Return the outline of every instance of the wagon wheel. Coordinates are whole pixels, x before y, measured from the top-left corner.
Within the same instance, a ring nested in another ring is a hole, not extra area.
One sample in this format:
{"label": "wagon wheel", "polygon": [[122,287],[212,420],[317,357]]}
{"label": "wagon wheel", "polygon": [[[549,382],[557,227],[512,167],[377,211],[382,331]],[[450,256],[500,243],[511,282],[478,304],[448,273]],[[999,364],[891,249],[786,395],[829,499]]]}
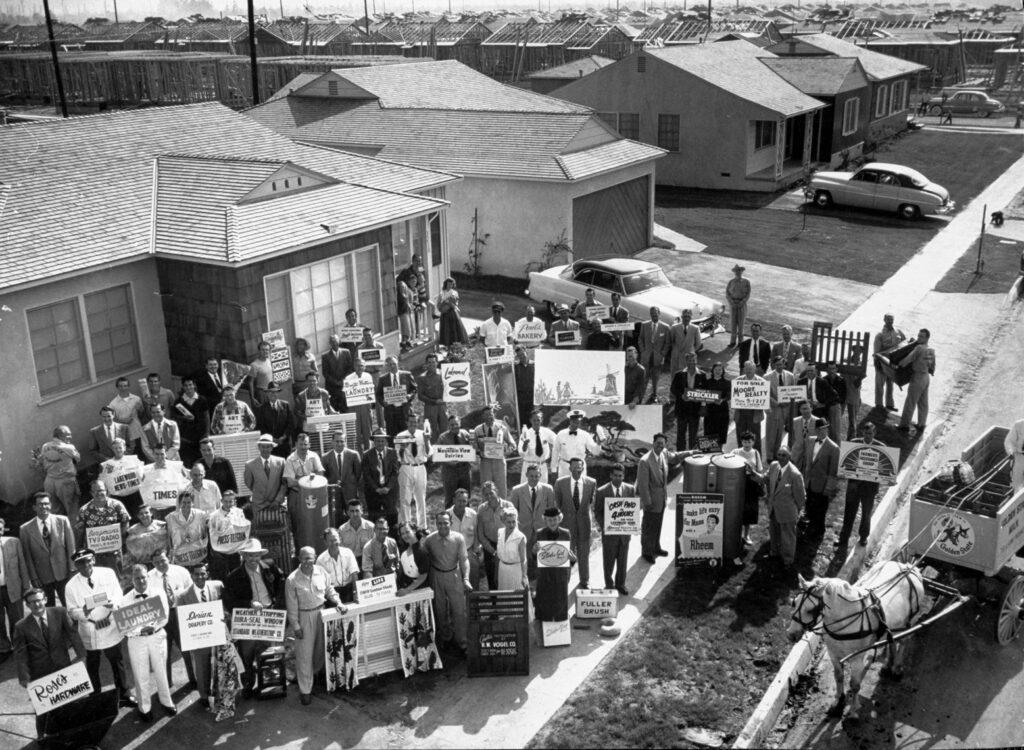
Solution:
{"label": "wagon wheel", "polygon": [[1017,637],[1022,625],[1022,605],[1024,605],[1024,575],[1018,575],[1011,582],[1008,587],[1002,603],[997,624],[997,640],[1000,645],[1005,645]]}

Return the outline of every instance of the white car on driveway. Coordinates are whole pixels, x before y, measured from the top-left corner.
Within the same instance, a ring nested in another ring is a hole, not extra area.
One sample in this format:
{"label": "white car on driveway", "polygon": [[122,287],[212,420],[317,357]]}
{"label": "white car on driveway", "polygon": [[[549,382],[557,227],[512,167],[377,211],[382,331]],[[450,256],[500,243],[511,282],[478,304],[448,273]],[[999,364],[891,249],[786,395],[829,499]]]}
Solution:
{"label": "white car on driveway", "polygon": [[804,191],[805,198],[821,208],[826,208],[834,204],[893,212],[906,219],[915,219],[924,215],[943,214],[952,210],[955,206],[946,189],[928,179],[916,170],[900,165],[872,162],[853,172],[819,172],[814,174]]}
{"label": "white car on driveway", "polygon": [[538,272],[530,272],[527,293],[537,304],[545,304],[554,317],[556,305],[565,304],[570,306],[584,299],[586,289],[593,288],[598,302],[603,305],[610,305],[612,292],[621,294],[621,304],[628,312],[632,322],[647,321],[651,306],[660,308],[662,321],[672,324],[685,308],[692,312],[692,322],[699,325],[703,338],[724,330],[720,323],[725,311],[724,303],[671,284],[661,267],[651,262],[629,258],[607,258],[603,259],[582,259],[570,264],[557,266]]}

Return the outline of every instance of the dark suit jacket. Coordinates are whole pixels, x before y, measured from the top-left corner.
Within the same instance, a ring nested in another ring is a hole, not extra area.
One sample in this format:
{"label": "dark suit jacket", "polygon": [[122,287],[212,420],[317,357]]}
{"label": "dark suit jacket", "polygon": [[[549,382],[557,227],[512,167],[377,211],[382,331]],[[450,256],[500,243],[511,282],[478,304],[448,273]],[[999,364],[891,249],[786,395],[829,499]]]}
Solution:
{"label": "dark suit jacket", "polygon": [[340,347],[336,355],[330,348],[322,357],[321,370],[323,374],[326,389],[333,397],[343,392],[343,379],[354,370],[352,355],[346,348]]}
{"label": "dark suit jacket", "polygon": [[13,631],[13,645],[19,680],[26,683],[40,678],[70,665],[69,648],[73,648],[79,660],[86,657],[86,649],[67,610],[62,607],[48,607],[45,611],[47,633],[45,638],[36,618],[30,614],[15,624]]}
{"label": "dark suit jacket", "polygon": [[[605,499],[614,496],[614,490],[612,484],[609,482],[597,489],[595,494],[594,503],[594,513],[599,529],[603,533],[604,527]],[[624,481],[620,486],[620,497],[637,497],[635,486]]]}
{"label": "dark suit jacket", "polygon": [[[759,338],[757,349],[758,365],[756,371],[758,375],[762,375],[770,368],[771,350],[771,344],[763,338]],[[752,348],[753,342],[752,337],[742,340],[738,348],[738,354],[740,371],[742,372],[744,362],[754,360]]]}
{"label": "dark suit jacket", "polygon": [[[819,377],[814,380],[813,389],[815,400],[811,407],[815,407],[814,413],[818,416],[825,416],[821,410],[816,408],[816,404],[821,404],[826,407],[834,404],[841,403],[839,396],[825,377]],[[808,382],[808,398],[810,401],[812,390],[811,383]]]}
{"label": "dark suit jacket", "polygon": [[[367,508],[372,512],[382,506],[385,513],[397,513],[399,500],[398,483],[399,460],[396,451],[392,448],[386,448],[384,455],[384,484],[380,482],[380,465],[376,449],[371,448],[362,455],[362,477]],[[378,495],[377,490],[383,487],[387,489],[387,495]]]}
{"label": "dark suit jacket", "polygon": [[[684,369],[675,374],[670,387],[670,391],[675,398],[675,413],[677,418],[698,417],[702,403],[694,401],[685,401],[684,397],[688,381],[688,371]],[[694,389],[704,389],[707,378],[707,374],[698,369],[694,377]]]}
{"label": "dark suit jacket", "polygon": [[[180,438],[183,442],[198,443],[201,439],[209,434],[210,428],[210,419],[213,407],[208,399],[200,394],[196,400],[190,405],[180,397],[175,401],[173,413],[167,417],[175,420],[178,426]],[[178,408],[179,404],[193,415],[193,419],[188,421]],[[221,400],[218,398],[216,403]]]}
{"label": "dark suit jacket", "polygon": [[75,538],[69,520],[64,516],[52,514],[49,517],[51,528],[51,541],[48,548],[39,529],[37,519],[34,517],[20,527],[19,536],[30,580],[34,586],[67,580],[75,572],[70,559],[75,550]]}
{"label": "dark suit jacket", "polygon": [[376,399],[378,404],[387,408],[408,408],[409,402],[399,407],[389,406],[385,405],[384,396],[384,388],[396,385],[404,385],[407,393],[414,396],[417,392],[417,386],[415,380],[409,371],[400,370],[396,373],[383,372],[377,380],[376,389]]}
{"label": "dark suit jacket", "polygon": [[578,511],[574,506],[572,498],[572,476],[566,476],[558,479],[554,484],[555,503],[563,514],[565,527],[575,531],[574,537],[589,540],[591,532],[591,510],[596,489],[596,480],[586,476],[581,477],[580,500]]}
{"label": "dark suit jacket", "polygon": [[[114,454],[112,445],[106,434],[106,429],[103,425],[99,425],[90,429],[91,443],[91,454],[97,463],[113,458]],[[128,439],[128,425],[120,424],[116,422],[113,425],[114,437],[123,439],[127,445]]]}
{"label": "dark suit jacket", "polygon": [[836,492],[838,480],[839,448],[831,439],[826,438],[818,452],[818,456],[813,458],[814,439],[806,443],[806,453],[803,457],[806,468],[802,471],[806,480],[806,489],[811,492],[833,496]]}
{"label": "dark suit jacket", "polygon": [[[188,605],[200,603],[201,599],[196,593],[195,586],[192,586],[175,596],[176,601],[175,606],[182,605]],[[224,596],[224,583],[214,580],[208,580],[206,584],[207,597],[207,601],[221,600]]]}
{"label": "dark suit jacket", "polygon": [[235,475],[234,470],[229,460],[223,457],[215,456],[211,465],[207,464],[205,460],[201,458],[200,459],[206,469],[206,478],[215,482],[218,486],[222,493],[227,489],[231,489],[237,493],[238,489],[237,484],[237,479]]}
{"label": "dark suit jacket", "polygon": [[768,504],[771,511],[779,523],[796,523],[805,502],[805,489],[802,475],[796,467],[791,462],[783,469],[777,461],[772,463],[769,469],[768,484]]}
{"label": "dark suit jacket", "polygon": [[216,381],[204,368],[193,375],[196,385],[197,392],[206,399],[210,408],[211,413],[214,406],[222,401],[222,390],[224,383],[223,379],[218,376]]}
{"label": "dark suit jacket", "polygon": [[537,502],[531,509],[531,501],[532,495],[529,484],[525,482],[514,487],[510,492],[508,500],[518,510],[518,528],[526,537],[531,546],[538,529],[544,527],[544,520],[543,513],[546,508],[556,506],[554,491],[551,485],[542,481],[537,484]]}
{"label": "dark suit jacket", "polygon": [[291,404],[278,399],[275,407],[266,401],[255,409],[255,413],[257,430],[261,433],[271,434],[280,445],[283,441],[290,445],[293,434],[296,430],[296,424]]}
{"label": "dark suit jacket", "polygon": [[639,361],[648,371],[651,366],[660,367],[671,350],[670,326],[660,319],[657,323],[646,321],[640,327],[638,342],[638,349],[640,356]]}
{"label": "dark suit jacket", "polygon": [[[789,348],[784,359],[784,369],[792,373],[796,361],[801,355],[801,346],[791,339],[789,344]],[[771,345],[771,355],[773,359],[776,356],[783,356],[783,350],[785,345],[784,341],[781,340]]]}
{"label": "dark suit jacket", "polygon": [[[224,582],[223,595],[226,610],[230,612],[237,608],[249,608],[254,600],[254,595],[251,582],[243,564],[229,573]],[[260,561],[260,570],[263,580],[272,600],[272,607],[276,609],[284,609],[284,585],[285,577],[281,570],[272,561],[265,559]]]}
{"label": "dark suit jacket", "polygon": [[350,500],[358,498],[361,479],[362,461],[360,454],[355,449],[347,448],[342,452],[340,466],[334,450],[325,451],[321,458],[329,484],[339,484],[340,494],[336,501],[346,503]]}
{"label": "dark suit jacket", "polygon": [[22,597],[22,593],[29,587],[29,577],[20,540],[15,537],[0,537],[0,556],[2,554],[6,585],[8,596],[12,602],[19,602]]}

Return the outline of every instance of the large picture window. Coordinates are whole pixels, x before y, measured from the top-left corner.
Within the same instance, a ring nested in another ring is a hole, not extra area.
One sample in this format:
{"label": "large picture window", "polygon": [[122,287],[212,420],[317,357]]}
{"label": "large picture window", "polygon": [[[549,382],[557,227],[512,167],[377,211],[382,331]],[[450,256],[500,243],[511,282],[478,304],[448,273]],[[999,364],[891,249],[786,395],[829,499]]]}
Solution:
{"label": "large picture window", "polygon": [[774,146],[776,142],[776,122],[770,121],[754,121],[755,129],[754,149],[757,150]]}
{"label": "large picture window", "polygon": [[898,112],[906,108],[906,103],[907,81],[896,81],[891,86],[890,113]]}

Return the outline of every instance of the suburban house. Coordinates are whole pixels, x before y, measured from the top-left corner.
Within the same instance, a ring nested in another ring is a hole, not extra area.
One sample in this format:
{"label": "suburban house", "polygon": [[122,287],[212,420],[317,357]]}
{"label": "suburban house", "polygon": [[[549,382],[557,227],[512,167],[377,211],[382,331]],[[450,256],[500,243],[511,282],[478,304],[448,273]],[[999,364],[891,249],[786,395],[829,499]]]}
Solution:
{"label": "suburban house", "polygon": [[858,58],[827,57],[815,58],[790,58],[766,57],[761,60],[768,68],[804,93],[821,101],[827,105],[814,120],[812,132],[811,159],[834,167],[861,155],[869,121],[870,83]]}
{"label": "suburban house", "polygon": [[544,262],[544,246],[566,242],[576,256],[627,255],[649,246],[652,240],[654,163],[664,152],[659,148],[630,141],[617,134],[586,107],[501,84],[454,60],[352,69],[301,75],[269,102],[246,111],[255,120],[297,141],[339,148],[464,176],[448,189],[447,231],[453,269],[522,277],[527,265]]}
{"label": "suburban house", "polygon": [[283,328],[287,342],[304,336],[316,353],[326,351],[328,334],[344,323],[344,312],[352,306],[390,352],[398,352],[395,275],[418,247],[426,263],[447,263],[441,221],[448,203],[443,195],[456,176],[294,142],[215,102],[0,127],[0,328],[5,346],[0,375],[7,387],[0,416],[0,498],[18,502],[42,483],[27,461],[29,447],[43,444],[58,423],[70,426],[81,450],[89,428],[99,423],[98,409],[113,397],[116,377],[127,376],[134,383],[151,371],[160,373],[169,387],[173,377],[198,371],[207,356],[250,362],[263,332]]}
{"label": "suburban house", "polygon": [[247,38],[247,25],[241,21],[227,20],[204,20],[193,23],[181,23],[174,27],[166,27],[163,37],[155,41],[155,48],[166,51],[187,52],[208,52],[232,54],[238,54],[238,45]]}
{"label": "suburban house", "polygon": [[[256,46],[259,57],[271,57],[295,55],[311,56],[318,55],[343,56],[354,54],[354,49],[366,43],[368,38],[362,29],[352,24],[289,21],[283,19],[267,24],[260,24],[255,27]],[[244,55],[249,55],[249,44],[247,33],[235,41],[236,53]]]}
{"label": "suburban house", "polygon": [[509,22],[493,33],[481,45],[481,71],[500,80],[517,81],[529,73],[561,65],[583,57],[598,55],[618,60],[633,51],[633,40],[616,26],[582,17],[572,17],[549,23],[541,23],[532,18],[523,22]]}
{"label": "suburban house", "polygon": [[710,44],[647,48],[555,91],[555,96],[596,109],[600,117],[623,136],[665,149],[668,153],[657,165],[657,182],[664,185],[771,192],[789,185],[801,176],[812,160],[814,121],[825,105],[805,94],[772,71],[759,58],[772,56],[747,41],[727,41]]}
{"label": "suburban house", "polygon": [[608,65],[612,64],[615,60],[597,55],[592,55],[552,68],[535,72],[529,75],[525,84],[521,83],[517,84],[541,94],[548,94],[556,89]]}
{"label": "suburban house", "polygon": [[786,57],[858,57],[871,83],[867,140],[876,141],[905,129],[907,117],[910,111],[909,100],[910,82],[920,73],[927,70],[925,66],[873,51],[827,34],[796,35],[765,49],[776,55]]}
{"label": "suburban house", "polygon": [[761,19],[742,19],[734,18],[713,20],[710,24],[705,20],[682,14],[677,14],[672,17],[646,25],[635,39],[636,46],[669,46],[685,44],[698,44],[710,41],[717,41],[726,38],[731,39],[742,38],[761,47],[780,41],[782,37],[774,21]]}

